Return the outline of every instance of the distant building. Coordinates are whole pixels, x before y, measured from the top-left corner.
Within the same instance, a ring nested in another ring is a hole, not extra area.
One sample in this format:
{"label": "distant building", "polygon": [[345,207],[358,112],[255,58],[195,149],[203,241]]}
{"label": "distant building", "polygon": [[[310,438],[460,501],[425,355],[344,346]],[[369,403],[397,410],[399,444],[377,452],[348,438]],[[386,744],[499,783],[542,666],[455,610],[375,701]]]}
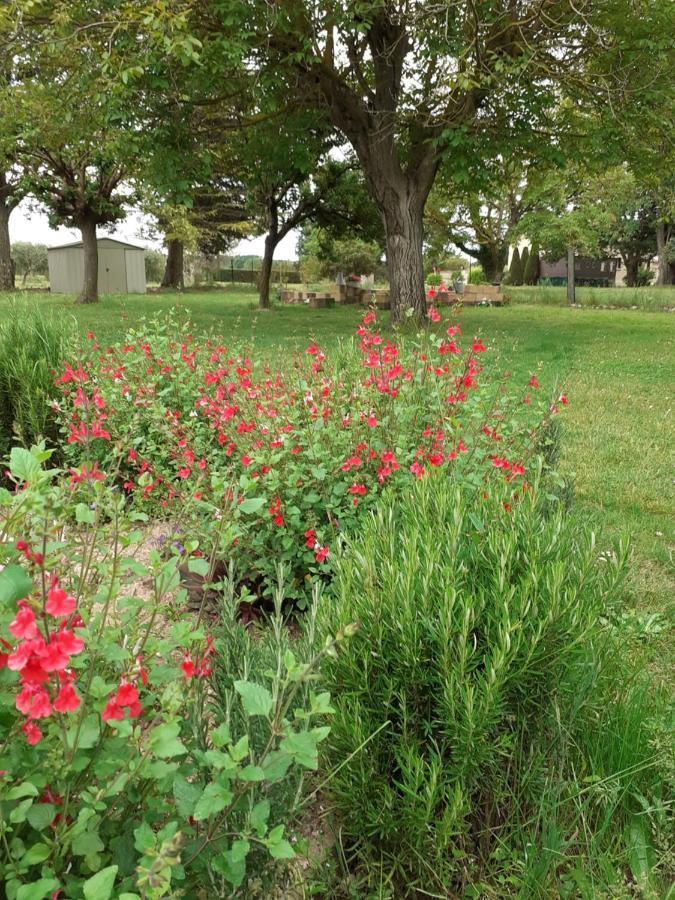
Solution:
{"label": "distant building", "polygon": [[[98,290],[100,294],[146,293],[145,269],[145,252],[142,248],[111,237],[102,237],[97,240],[98,250]],[[78,293],[82,288],[84,276],[84,260],[83,245],[81,241],[48,248],[48,259],[50,290],[53,293]]]}
{"label": "distant building", "polygon": [[[606,287],[615,285],[616,276],[621,260],[617,257],[611,257],[596,259],[590,257],[576,256],[575,261],[575,281],[578,286],[591,286]],[[563,285],[567,284],[567,262],[565,258],[552,262],[547,261],[541,257],[539,265],[539,284]]]}

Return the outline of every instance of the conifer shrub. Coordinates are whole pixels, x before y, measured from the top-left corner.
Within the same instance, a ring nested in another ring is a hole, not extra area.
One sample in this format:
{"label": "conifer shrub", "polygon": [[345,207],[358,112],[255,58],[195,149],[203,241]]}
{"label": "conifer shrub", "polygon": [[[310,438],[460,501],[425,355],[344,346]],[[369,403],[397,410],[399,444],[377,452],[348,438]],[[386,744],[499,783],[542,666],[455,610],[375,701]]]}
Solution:
{"label": "conifer shrub", "polygon": [[518,248],[516,247],[513,252],[508,274],[508,284],[517,286],[523,284],[523,272],[520,255]]}
{"label": "conifer shrub", "polygon": [[526,285],[534,285],[537,281],[539,273],[539,251],[537,243],[533,244],[526,263],[523,268],[523,283]]}

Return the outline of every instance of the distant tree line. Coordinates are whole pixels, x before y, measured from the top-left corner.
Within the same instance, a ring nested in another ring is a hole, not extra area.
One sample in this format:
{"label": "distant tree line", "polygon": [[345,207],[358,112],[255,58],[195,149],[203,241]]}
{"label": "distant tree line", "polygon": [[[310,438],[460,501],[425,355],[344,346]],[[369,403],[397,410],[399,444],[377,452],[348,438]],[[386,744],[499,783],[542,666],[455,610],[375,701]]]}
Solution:
{"label": "distant tree line", "polygon": [[420,4],[385,2],[347,4],[230,0],[226,3],[152,0],[97,4],[84,0],[7,0],[0,10],[0,289],[13,289],[19,264],[9,242],[9,218],[25,196],[47,213],[51,225],[79,229],[83,241],[84,275],[79,303],[97,301],[97,232],[122,220],[131,207],[143,211],[167,250],[161,282],[166,288],[182,288],[189,253],[212,261],[252,234],[265,237],[258,287],[260,307],[269,306],[271,277],[278,245],[291,231],[319,235],[315,253],[303,252],[320,274],[386,261],[393,319],[426,313],[425,272],[458,251],[474,259],[490,282],[503,278],[510,245],[537,239],[542,254],[619,252],[633,284],[649,258],[658,257],[658,284],[675,281],[675,139],[674,5],[668,0],[637,5],[621,0],[579,4],[574,0]]}

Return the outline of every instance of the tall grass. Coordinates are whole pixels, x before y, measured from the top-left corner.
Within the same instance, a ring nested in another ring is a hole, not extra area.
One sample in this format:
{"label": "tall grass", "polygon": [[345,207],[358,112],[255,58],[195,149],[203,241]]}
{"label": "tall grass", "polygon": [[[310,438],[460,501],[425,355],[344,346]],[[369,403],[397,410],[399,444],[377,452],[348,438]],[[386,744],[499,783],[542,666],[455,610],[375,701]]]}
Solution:
{"label": "tall grass", "polygon": [[545,516],[533,490],[507,514],[498,498],[467,497],[440,480],[417,485],[407,498],[381,506],[338,562],[334,593],[323,605],[323,627],[330,632],[357,621],[361,632],[327,670],[336,713],[328,743],[329,794],[338,814],[344,840],[364,874],[364,890],[390,885],[376,896],[503,896],[556,897],[563,880],[570,882],[569,896],[578,896],[582,879],[612,883],[634,877],[629,842],[653,843],[652,818],[663,784],[663,753],[653,745],[654,700],[643,682],[630,683],[612,664],[617,658],[599,613],[619,598],[626,556],[600,559],[592,536],[547,500]]}
{"label": "tall grass", "polygon": [[[628,288],[627,287],[609,288],[577,287],[576,292],[576,302],[584,307],[595,308],[603,306],[613,306],[629,309],[635,307],[642,310],[657,311],[675,307],[675,286]],[[566,291],[565,286],[509,286],[504,289],[515,304],[538,304],[550,306],[567,306]]]}
{"label": "tall grass", "polygon": [[11,446],[18,443],[28,446],[42,436],[54,444],[58,437],[58,431],[49,403],[56,395],[53,372],[58,369],[72,344],[75,333],[75,319],[62,314],[58,316],[43,313],[37,305],[30,306],[24,302],[12,302],[4,309],[0,325],[0,455],[5,455]]}

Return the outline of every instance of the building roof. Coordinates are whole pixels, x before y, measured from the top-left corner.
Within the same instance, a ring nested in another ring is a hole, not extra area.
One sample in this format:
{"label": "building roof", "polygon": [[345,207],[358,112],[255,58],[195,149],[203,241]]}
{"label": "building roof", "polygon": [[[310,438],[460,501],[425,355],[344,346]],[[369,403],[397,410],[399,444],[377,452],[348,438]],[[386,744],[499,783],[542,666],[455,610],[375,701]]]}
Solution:
{"label": "building roof", "polygon": [[[130,249],[145,250],[145,248],[141,246],[132,244],[122,240],[108,236],[102,236],[97,239],[97,244],[101,244],[103,242],[111,242]],[[83,247],[83,241],[75,241],[57,245],[48,248],[48,251],[69,248]]]}

